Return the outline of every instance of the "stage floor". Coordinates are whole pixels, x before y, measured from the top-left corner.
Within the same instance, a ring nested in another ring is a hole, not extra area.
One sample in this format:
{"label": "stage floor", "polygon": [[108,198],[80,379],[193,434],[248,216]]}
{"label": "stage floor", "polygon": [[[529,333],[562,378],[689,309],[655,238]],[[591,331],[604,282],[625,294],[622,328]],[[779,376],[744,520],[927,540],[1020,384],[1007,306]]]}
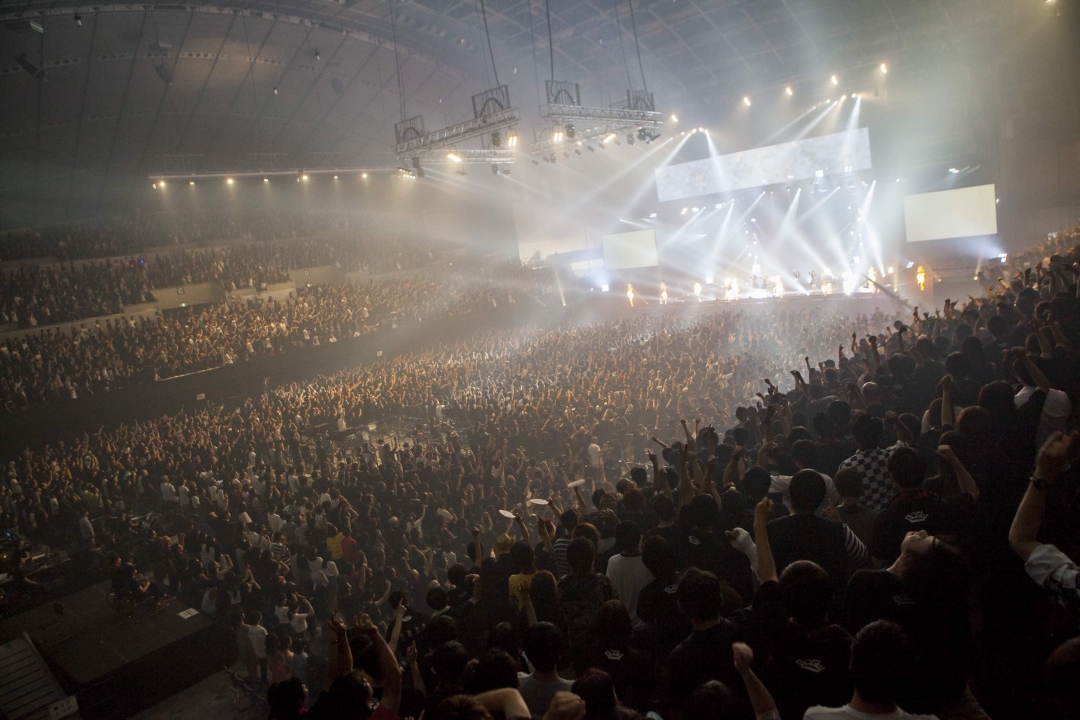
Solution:
{"label": "stage floor", "polygon": [[0,642],[5,642],[26,632],[34,641],[41,652],[75,684],[82,685],[104,676],[179,639],[209,627],[213,622],[200,612],[184,618],[179,615],[189,608],[175,599],[161,609],[139,608],[132,617],[124,617],[107,605],[106,598],[110,585],[105,581],[63,598],[64,614],[56,614],[53,603],[48,603],[0,622]]}

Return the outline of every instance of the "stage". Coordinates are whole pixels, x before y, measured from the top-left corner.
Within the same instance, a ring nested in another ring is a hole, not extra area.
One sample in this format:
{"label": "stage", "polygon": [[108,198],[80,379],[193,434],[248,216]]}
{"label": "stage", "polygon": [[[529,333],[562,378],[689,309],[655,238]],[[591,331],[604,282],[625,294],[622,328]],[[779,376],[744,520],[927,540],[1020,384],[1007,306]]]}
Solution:
{"label": "stage", "polygon": [[62,687],[69,693],[77,696],[81,714],[87,718],[124,718],[165,699],[220,670],[231,661],[235,643],[230,630],[174,599],[162,608],[140,607],[129,617],[123,616],[106,603],[109,585],[106,581],[0,622],[0,643],[13,640],[25,632],[33,641]]}

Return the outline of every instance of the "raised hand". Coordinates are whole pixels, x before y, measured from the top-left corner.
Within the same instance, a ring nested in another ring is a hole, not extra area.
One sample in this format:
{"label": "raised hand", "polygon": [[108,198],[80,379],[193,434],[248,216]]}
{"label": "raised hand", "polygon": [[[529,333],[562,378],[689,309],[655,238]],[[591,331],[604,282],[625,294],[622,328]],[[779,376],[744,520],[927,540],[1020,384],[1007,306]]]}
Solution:
{"label": "raised hand", "polygon": [[1074,442],[1080,439],[1080,433],[1074,431],[1067,435],[1058,430],[1045,442],[1039,452],[1036,462],[1036,474],[1049,482],[1053,482],[1067,462],[1070,448]]}

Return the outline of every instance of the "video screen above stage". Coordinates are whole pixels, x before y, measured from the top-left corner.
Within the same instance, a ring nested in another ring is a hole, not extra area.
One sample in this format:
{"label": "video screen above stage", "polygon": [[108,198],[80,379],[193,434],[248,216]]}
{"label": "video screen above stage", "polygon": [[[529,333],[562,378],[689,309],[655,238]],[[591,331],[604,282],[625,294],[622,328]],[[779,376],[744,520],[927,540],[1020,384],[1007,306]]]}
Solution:
{"label": "video screen above stage", "polygon": [[995,184],[990,184],[929,193],[904,196],[904,209],[907,243],[991,235],[997,234],[997,206]]}
{"label": "video screen above stage", "polygon": [[658,265],[658,256],[654,229],[644,230],[603,236],[602,240],[604,263],[607,270],[616,270],[654,267]]}
{"label": "video screen above stage", "polygon": [[832,174],[870,170],[872,166],[868,128],[857,128],[845,132],[813,137],[665,167],[656,170],[657,193],[659,201],[665,202],[768,185],[808,179]]}

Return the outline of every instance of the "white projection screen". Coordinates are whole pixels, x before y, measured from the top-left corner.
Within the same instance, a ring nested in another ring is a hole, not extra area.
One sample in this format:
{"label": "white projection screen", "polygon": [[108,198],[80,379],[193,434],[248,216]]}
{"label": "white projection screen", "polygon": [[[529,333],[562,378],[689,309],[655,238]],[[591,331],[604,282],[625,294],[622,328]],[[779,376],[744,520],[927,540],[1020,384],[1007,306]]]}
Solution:
{"label": "white projection screen", "polygon": [[615,270],[635,268],[654,267],[658,265],[658,257],[654,229],[644,230],[603,236],[602,242],[605,265],[608,270]]}
{"label": "white projection screen", "polygon": [[993,235],[997,233],[997,210],[995,185],[991,184],[951,190],[904,196],[904,207],[907,242],[916,242],[977,236]]}

